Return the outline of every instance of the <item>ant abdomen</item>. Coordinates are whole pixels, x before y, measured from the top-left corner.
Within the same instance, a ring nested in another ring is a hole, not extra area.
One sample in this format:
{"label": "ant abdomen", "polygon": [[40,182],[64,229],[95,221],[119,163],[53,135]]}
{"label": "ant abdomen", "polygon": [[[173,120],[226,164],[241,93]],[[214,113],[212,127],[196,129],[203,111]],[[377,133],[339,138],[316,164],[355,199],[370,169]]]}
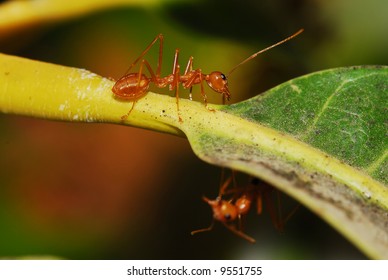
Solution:
{"label": "ant abdomen", "polygon": [[129,101],[134,101],[138,99],[144,95],[147,94],[151,80],[152,79],[148,78],[142,73],[139,77],[139,73],[130,73],[117,80],[117,81],[112,89],[113,93],[120,97],[122,99],[131,100]]}
{"label": "ant abdomen", "polygon": [[252,201],[252,197],[246,195],[242,195],[241,197],[237,199],[235,203],[235,207],[236,207],[239,214],[240,215],[244,215],[248,214],[249,211],[251,207]]}

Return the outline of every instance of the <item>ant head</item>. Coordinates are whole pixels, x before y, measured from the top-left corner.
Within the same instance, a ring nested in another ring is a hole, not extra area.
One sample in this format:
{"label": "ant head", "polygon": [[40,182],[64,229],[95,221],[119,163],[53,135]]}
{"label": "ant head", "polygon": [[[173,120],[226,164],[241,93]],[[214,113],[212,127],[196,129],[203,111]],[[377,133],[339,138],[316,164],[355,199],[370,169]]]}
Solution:
{"label": "ant head", "polygon": [[238,213],[236,207],[231,203],[227,201],[221,199],[211,200],[203,196],[203,200],[209,204],[212,207],[214,219],[219,221],[223,223],[227,223],[236,220]]}
{"label": "ant head", "polygon": [[206,76],[205,79],[210,88],[219,93],[220,93],[225,96],[227,100],[230,100],[230,93],[228,87],[228,83],[226,75],[218,71],[215,71]]}

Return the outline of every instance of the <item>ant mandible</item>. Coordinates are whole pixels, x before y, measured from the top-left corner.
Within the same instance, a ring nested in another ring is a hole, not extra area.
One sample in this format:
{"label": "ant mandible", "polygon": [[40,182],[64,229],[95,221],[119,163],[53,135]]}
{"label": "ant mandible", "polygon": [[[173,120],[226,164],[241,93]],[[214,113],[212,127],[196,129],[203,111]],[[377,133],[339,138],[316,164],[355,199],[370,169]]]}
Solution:
{"label": "ant mandible", "polygon": [[[223,98],[223,103],[225,103],[225,99],[230,100],[231,95],[229,91],[227,77],[238,67],[252,59],[258,55],[295,37],[305,30],[301,29],[299,31],[283,40],[253,54],[238,64],[228,72],[228,76],[218,71],[214,71],[209,74],[203,74],[200,68],[193,70],[193,56],[189,58],[187,65],[183,74],[180,74],[180,66],[178,63],[179,49],[175,50],[172,72],[173,73],[161,78],[161,73],[163,50],[163,44],[164,38],[162,34],[157,35],[136,60],[132,63],[124,76],[117,80],[112,90],[117,98],[127,100],[133,102],[132,106],[128,113],[122,116],[121,119],[125,120],[134,108],[136,102],[148,92],[151,81],[159,88],[163,88],[169,85],[169,90],[175,90],[178,118],[181,123],[182,121],[179,110],[179,84],[181,83],[184,89],[192,88],[193,85],[200,84],[202,97],[207,108],[207,97],[204,90],[203,81],[207,83],[210,88],[216,92],[221,94]],[[148,61],[143,58],[159,39],[159,57],[156,72],[153,71]],[[135,73],[127,73],[139,62],[140,60],[139,72]],[[147,69],[151,77],[147,77],[144,73],[144,67]]]}
{"label": "ant mandible", "polygon": [[[277,191],[278,205],[278,209],[275,209],[275,207],[272,194],[275,189],[271,186],[256,178],[251,178],[249,184],[244,187],[239,187],[225,191],[234,179],[234,172],[232,175],[221,185],[218,196],[213,200],[203,197],[203,200],[212,208],[213,214],[213,219],[211,224],[209,227],[193,231],[190,233],[193,235],[198,233],[212,230],[215,221],[219,221],[228,229],[235,234],[251,243],[255,243],[255,239],[254,239],[243,232],[243,220],[250,210],[254,202],[256,202],[256,211],[259,216],[262,212],[264,199],[267,209],[271,217],[272,222],[277,230],[283,231],[284,224],[294,213],[297,209],[297,207],[283,220],[281,216],[280,205],[280,193]],[[232,193],[232,197],[228,200],[223,197]]]}

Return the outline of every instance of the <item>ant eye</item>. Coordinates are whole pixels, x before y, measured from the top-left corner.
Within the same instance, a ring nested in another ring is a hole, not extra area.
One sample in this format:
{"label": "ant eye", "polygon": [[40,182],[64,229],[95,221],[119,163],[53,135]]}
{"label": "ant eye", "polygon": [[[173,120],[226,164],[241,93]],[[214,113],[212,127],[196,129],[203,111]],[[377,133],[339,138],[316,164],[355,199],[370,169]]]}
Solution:
{"label": "ant eye", "polygon": [[230,220],[231,219],[231,215],[229,214],[225,214],[224,217],[226,220]]}
{"label": "ant eye", "polygon": [[226,76],[223,74],[220,75],[223,80],[226,80]]}

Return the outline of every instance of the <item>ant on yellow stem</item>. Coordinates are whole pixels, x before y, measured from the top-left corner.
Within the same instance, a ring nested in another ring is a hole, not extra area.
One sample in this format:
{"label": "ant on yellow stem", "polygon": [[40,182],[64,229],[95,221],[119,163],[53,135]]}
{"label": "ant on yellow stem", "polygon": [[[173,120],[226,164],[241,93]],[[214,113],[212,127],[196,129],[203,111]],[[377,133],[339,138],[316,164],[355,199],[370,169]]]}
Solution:
{"label": "ant on yellow stem", "polygon": [[[211,224],[209,227],[197,230],[191,232],[191,235],[212,230],[215,221],[219,221],[228,229],[235,234],[251,243],[255,243],[255,239],[243,232],[243,220],[250,210],[254,203],[256,203],[256,211],[259,216],[262,213],[264,200],[272,221],[276,229],[282,232],[286,221],[294,214],[298,207],[297,207],[283,220],[281,216],[280,205],[280,193],[271,186],[256,178],[251,178],[248,184],[242,187],[237,187],[227,190],[228,187],[233,181],[235,185],[235,177],[234,172],[220,187],[219,193],[216,199],[212,200],[204,196],[203,199],[212,209],[213,213],[213,219]],[[272,195],[275,190],[276,192],[278,203],[278,209],[275,209]]]}
{"label": "ant on yellow stem", "polygon": [[[302,28],[299,31],[283,40],[253,54],[238,64],[228,72],[228,76],[218,71],[214,71],[209,74],[204,74],[201,69],[197,69],[193,70],[193,56],[189,58],[187,65],[182,75],[180,72],[180,66],[178,62],[179,49],[175,50],[172,73],[165,77],[161,77],[161,72],[163,52],[163,46],[164,38],[162,34],[157,35],[154,39],[131,65],[124,76],[117,80],[112,90],[117,98],[127,100],[133,102],[132,106],[128,113],[120,118],[124,121],[132,111],[137,100],[147,94],[149,90],[150,83],[154,83],[159,88],[169,87],[169,90],[175,90],[178,118],[181,123],[182,121],[179,111],[179,83],[186,89],[191,88],[193,85],[200,84],[202,97],[207,108],[207,97],[204,89],[203,82],[205,81],[211,89],[222,95],[224,104],[226,99],[230,100],[231,95],[229,91],[227,78],[235,69],[264,52],[293,38],[303,32]],[[156,71],[155,73],[147,60],[143,58],[159,39],[159,56]],[[127,73],[139,62],[140,60],[139,72],[135,73]],[[144,73],[146,67],[151,77],[147,77]]]}

